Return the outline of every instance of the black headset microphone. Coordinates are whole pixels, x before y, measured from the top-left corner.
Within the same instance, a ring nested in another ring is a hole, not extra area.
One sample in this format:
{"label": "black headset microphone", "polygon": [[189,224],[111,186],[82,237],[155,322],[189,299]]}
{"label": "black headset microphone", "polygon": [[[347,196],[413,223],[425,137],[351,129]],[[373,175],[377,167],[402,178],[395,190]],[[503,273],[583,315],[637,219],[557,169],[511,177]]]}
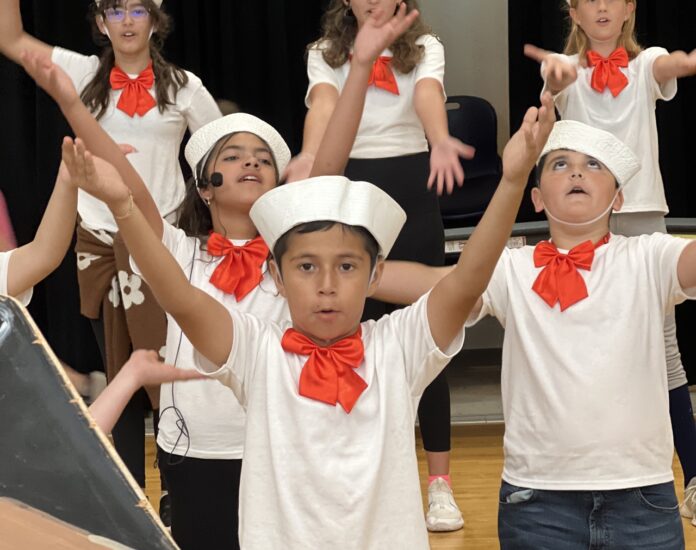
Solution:
{"label": "black headset microphone", "polygon": [[223,177],[221,173],[219,172],[213,172],[210,177],[209,182],[213,187],[219,187],[223,185]]}

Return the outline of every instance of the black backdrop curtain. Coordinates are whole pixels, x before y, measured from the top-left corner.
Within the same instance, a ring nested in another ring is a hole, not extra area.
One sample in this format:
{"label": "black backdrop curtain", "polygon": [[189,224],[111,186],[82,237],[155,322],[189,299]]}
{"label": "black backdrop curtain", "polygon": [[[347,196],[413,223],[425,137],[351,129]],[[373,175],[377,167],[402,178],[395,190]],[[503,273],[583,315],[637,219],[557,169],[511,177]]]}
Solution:
{"label": "black backdrop curtain", "polygon": [[[567,21],[563,11],[567,0],[509,0],[509,60],[510,120],[511,128],[518,127],[528,106],[537,104],[541,87],[538,63],[523,56],[523,44],[530,43],[554,51],[562,51],[567,30]],[[696,217],[696,178],[693,167],[696,148],[696,77],[679,80],[677,97],[669,102],[658,102],[657,115],[660,145],[660,161],[671,217]],[[692,0],[638,0],[637,5],[637,30],[639,41],[643,47],[662,46],[669,50],[684,50],[688,52],[696,49],[696,2]],[[696,326],[696,303],[688,302],[677,307],[678,335],[684,363],[691,382],[696,384],[696,342],[693,337]],[[521,220],[536,219],[527,200],[520,215]]]}
{"label": "black backdrop curtain", "polygon": [[[234,100],[244,110],[257,115],[277,127],[296,153],[299,147],[304,114],[303,99],[306,86],[304,47],[318,36],[320,14],[328,0],[246,0],[165,0],[164,7],[173,16],[175,28],[165,47],[165,57],[200,76],[214,97]],[[0,118],[4,129],[0,138],[1,190],[6,195],[19,244],[31,241],[51,191],[59,158],[59,139],[70,132],[53,103],[15,66],[0,55]],[[537,64],[521,56],[525,41],[553,50],[560,50],[566,25],[560,11],[566,0],[509,0],[510,96],[510,126],[516,129],[528,105],[537,104],[541,84]],[[83,371],[100,361],[88,324],[79,316],[74,254],[70,253],[59,270],[37,289],[30,310],[59,356]],[[696,199],[692,174],[688,165],[696,148],[696,136],[691,130],[696,124],[696,78],[681,80],[677,99],[658,107],[663,172],[672,216],[696,217]],[[96,53],[85,14],[91,0],[56,2],[52,0],[20,0],[26,30],[47,42],[85,53]],[[639,38],[644,45],[660,45],[670,49],[696,49],[696,3],[692,0],[640,0],[638,12]],[[686,338],[681,338],[688,364],[696,364],[696,349],[691,350]],[[682,321],[680,331],[683,335],[693,324]],[[532,218],[528,204],[519,219]],[[689,319],[696,316],[681,314],[687,306],[680,306],[680,315]]]}

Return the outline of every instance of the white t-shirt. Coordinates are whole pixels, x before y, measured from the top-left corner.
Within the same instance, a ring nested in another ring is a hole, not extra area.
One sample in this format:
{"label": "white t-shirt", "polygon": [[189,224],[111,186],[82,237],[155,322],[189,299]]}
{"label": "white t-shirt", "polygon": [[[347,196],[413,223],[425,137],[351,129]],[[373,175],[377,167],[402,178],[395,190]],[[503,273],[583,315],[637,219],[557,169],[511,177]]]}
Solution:
{"label": "white t-shirt", "polygon": [[[159,430],[157,444],[168,453],[203,459],[241,459],[244,453],[245,413],[232,391],[215,380],[201,380],[173,384],[169,383],[161,385]],[[211,284],[209,279],[223,257],[211,257],[201,246],[200,240],[186,235],[183,231],[164,222],[163,242],[193,285],[209,294],[231,311],[251,312],[260,318],[273,322],[281,322],[290,318],[286,300],[279,295],[271,276],[264,266],[265,274],[259,286],[237,303],[235,296],[224,292]],[[194,348],[173,318],[168,315],[165,362],[183,369],[194,369]],[[178,419],[174,405],[184,418],[189,434],[189,446],[177,425]],[[232,241],[237,245],[243,245],[248,241]]]}
{"label": "white t-shirt", "polygon": [[[177,92],[175,104],[170,106],[162,113],[155,106],[142,117],[136,115],[132,118],[116,107],[122,90],[112,90],[110,103],[99,123],[117,144],[125,143],[134,146],[138,152],[127,155],[128,159],[145,182],[162,215],[167,216],[177,208],[183,199],[185,191],[184,181],[179,162],[179,149],[187,127],[193,132],[210,121],[222,117],[219,108],[199,78],[190,72],[186,72],[189,82]],[[99,58],[95,56],[86,56],[54,46],[52,57],[53,62],[62,68],[70,77],[79,93],[91,82],[99,66]],[[100,201],[80,190],[78,196],[78,210],[84,226],[88,229],[116,232],[117,226],[108,208]],[[155,97],[154,85],[150,92]]]}
{"label": "white t-shirt", "polygon": [[657,233],[638,237],[611,235],[609,243],[597,248],[591,271],[579,270],[590,296],[561,312],[558,304],[551,309],[531,287],[542,269],[533,266],[533,246],[505,250],[483,297],[484,306],[480,318],[488,314],[497,317],[505,329],[502,364],[502,396],[505,422],[503,479],[516,486],[550,490],[616,490],[672,481],[673,444],[669,411],[663,328],[665,314],[676,304],[689,297],[696,298],[696,289],[682,291],[677,278],[677,262],[688,241]]}
{"label": "white t-shirt", "polygon": [[[446,100],[443,83],[445,66],[444,49],[442,44],[435,36],[428,34],[419,37],[415,43],[424,46],[424,56],[420,63],[408,74],[403,74],[393,70],[399,89],[399,96],[373,86],[368,87],[364,109],[357,135],[350,156],[352,158],[386,158],[419,153],[429,150],[422,124],[415,110],[413,102],[415,88],[418,81],[424,78],[432,78],[438,81],[443,88],[443,101]],[[323,59],[322,50],[327,46],[320,44],[308,51],[308,70],[309,86],[305,100],[306,106],[310,107],[309,95],[315,85],[321,83],[333,85],[341,93],[351,67],[349,62],[333,70]],[[385,50],[382,55],[392,56],[391,50]]]}
{"label": "white t-shirt", "polygon": [[668,212],[659,162],[658,136],[655,112],[656,100],[671,100],[677,93],[677,79],[672,79],[662,86],[655,80],[653,72],[654,60],[669,53],[664,48],[652,47],[643,51],[629,63],[627,68],[621,70],[628,78],[628,86],[615,98],[607,88],[600,94],[591,87],[593,68],[579,66],[578,55],[568,56],[558,54],[569,63],[577,67],[578,79],[555,97],[555,103],[562,119],[576,120],[612,133],[626,144],[641,159],[642,167],[639,173],[630,180],[623,190],[625,201],[621,212]]}
{"label": "white t-shirt", "polygon": [[[0,295],[8,295],[8,283],[9,263],[13,250],[4,252],[0,252]],[[14,297],[18,300],[25,306],[29,305],[33,292],[33,288],[31,288],[20,295]]]}
{"label": "white t-shirt", "polygon": [[[330,548],[345,550],[428,549],[428,539],[423,514],[415,448],[414,426],[420,394],[461,348],[464,337],[463,330],[446,351],[438,350],[427,323],[427,295],[411,306],[378,320],[361,324],[366,358],[356,372],[369,384],[349,415],[340,405],[332,406],[298,395],[298,379],[307,357],[284,352],[279,343],[290,322],[275,324],[262,321],[253,316],[234,312],[234,342],[228,362],[212,375],[233,389],[247,409],[247,433],[240,491],[240,545],[247,550]],[[215,367],[198,355],[208,373]]]}

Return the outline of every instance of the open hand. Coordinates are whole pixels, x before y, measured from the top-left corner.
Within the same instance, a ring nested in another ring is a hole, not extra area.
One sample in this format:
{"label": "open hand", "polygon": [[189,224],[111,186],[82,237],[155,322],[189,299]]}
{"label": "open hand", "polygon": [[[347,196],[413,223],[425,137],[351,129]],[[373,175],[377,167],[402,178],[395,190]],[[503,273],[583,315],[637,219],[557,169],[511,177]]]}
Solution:
{"label": "open hand", "polygon": [[19,56],[23,67],[32,79],[43,89],[62,107],[70,104],[71,102],[80,101],[79,95],[70,77],[59,67],[52,63],[50,57],[42,53],[25,51]]}
{"label": "open hand", "polygon": [[401,2],[395,15],[391,16],[381,8],[375,9],[359,31],[355,39],[353,47],[353,58],[356,62],[370,64],[402,34],[408,29],[419,16],[418,10],[413,10],[406,14],[406,2]]}
{"label": "open hand", "polygon": [[197,380],[206,379],[206,376],[194,370],[188,369],[180,369],[162,362],[155,351],[138,350],[133,352],[130,358],[122,368],[124,375],[132,377],[138,386],[158,386],[164,383],[188,380]]}
{"label": "open hand", "polygon": [[126,204],[129,200],[130,192],[116,169],[109,163],[93,155],[85,149],[84,143],[78,138],[74,141],[70,138],[66,137],[63,142],[62,151],[62,159],[70,175],[72,183],[111,207]]}
{"label": "open hand", "polygon": [[447,194],[453,193],[455,180],[460,188],[464,182],[464,173],[459,158],[472,159],[476,150],[472,147],[449,135],[447,138],[432,146],[430,156],[430,174],[426,188],[431,189],[435,183],[438,196],[442,194],[446,190]]}
{"label": "open hand", "polygon": [[530,107],[526,113],[520,128],[511,138],[507,144],[503,153],[503,174],[506,179],[512,182],[516,182],[522,185],[526,185],[530,172],[534,167],[546,143],[555,121],[555,111],[551,94],[547,91],[542,97],[542,108]]}
{"label": "open hand", "polygon": [[524,49],[524,54],[528,57],[540,63],[544,63],[544,77],[550,90],[554,93],[558,93],[573,83],[577,78],[577,68],[553,52],[539,48],[530,44],[525,44]]}

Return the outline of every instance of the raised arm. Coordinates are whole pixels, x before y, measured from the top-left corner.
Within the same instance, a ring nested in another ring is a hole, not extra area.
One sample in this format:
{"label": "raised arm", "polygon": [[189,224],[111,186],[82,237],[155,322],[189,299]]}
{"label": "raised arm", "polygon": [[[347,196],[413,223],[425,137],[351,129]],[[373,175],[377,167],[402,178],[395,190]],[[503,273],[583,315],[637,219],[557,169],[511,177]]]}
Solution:
{"label": "raised arm", "polygon": [[577,68],[573,65],[569,63],[563,58],[554,52],[542,49],[527,43],[524,47],[524,54],[528,57],[538,62],[543,65],[542,75],[546,84],[546,90],[555,95],[559,93],[572,84],[577,78]]}
{"label": "raised arm", "polygon": [[113,166],[85,151],[79,139],[71,158],[66,159],[66,164],[76,182],[81,188],[106,204],[113,214],[124,242],[162,308],[172,315],[194,347],[218,367],[226,362],[232,347],[233,329],[232,319],[227,309],[216,300],[190,283],[179,265],[155,234],[134,202],[128,189]]}
{"label": "raised arm", "polygon": [[392,18],[381,9],[375,9],[356,36],[350,70],[341,94],[333,110],[316,155],[310,175],[315,176],[343,174],[359,127],[364,106],[370,73],[374,62],[381,52],[410,27],[419,15],[417,9],[406,14],[406,3],[401,3],[397,12]]}
{"label": "raised arm", "polygon": [[179,369],[173,366],[162,363],[155,351],[138,350],[134,352],[115,377],[108,385],[89,408],[90,413],[101,430],[105,433],[110,433],[128,403],[137,390],[145,386],[158,386],[169,382],[206,379],[205,375],[190,369]]}
{"label": "raised arm", "polygon": [[17,63],[21,62],[20,57],[23,52],[32,52],[40,54],[51,58],[53,46],[47,44],[26,33],[23,28],[20,9],[20,0],[0,0],[0,52],[13,61]]}
{"label": "raised arm", "polygon": [[[76,223],[77,189],[71,180],[70,175],[62,162],[53,191],[34,239],[29,243],[16,249],[10,257],[8,272],[8,293],[13,296],[19,295],[41,281],[60,265],[71,243]],[[63,143],[63,151],[73,147],[69,139]]]}
{"label": "raised arm", "polygon": [[414,93],[414,107],[423,127],[430,146],[430,175],[426,186],[430,190],[435,183],[438,195],[442,195],[445,190],[449,194],[453,193],[455,180],[460,187],[464,182],[464,173],[460,163],[459,156],[468,159],[473,158],[475,152],[474,148],[449,135],[446,110],[443,98],[443,91],[440,82],[432,78],[423,78],[417,82]]}
{"label": "raised arm", "polygon": [[71,80],[60,67],[55,65],[43,54],[26,53],[21,56],[22,64],[27,73],[55,100],[76,135],[83,140],[87,148],[97,156],[104,159],[115,167],[130,190],[137,205],[160,240],[163,232],[162,218],[154,201],[141,177],[126,158],[122,150],[104,130],[82,102]]}
{"label": "raised arm", "polygon": [[543,95],[541,109],[531,108],[527,111],[520,129],[509,141],[503,154],[503,177],[482,218],[461,254],[455,269],[441,280],[430,293],[428,304],[428,317],[431,331],[437,346],[444,350],[453,340],[486,288],[512,229],[528,178],[552,129],[555,118],[553,103],[550,93]]}
{"label": "raised arm", "polygon": [[455,266],[444,266],[438,267],[425,265],[417,262],[388,260],[384,262],[383,272],[380,278],[379,285],[372,297],[373,298],[384,302],[401,305],[408,305],[413,303],[435,286],[441,279],[453,270]]}
{"label": "raised arm", "polygon": [[679,78],[688,76],[692,76],[696,74],[696,49],[688,54],[683,51],[674,51],[668,55],[660,56],[654,61],[653,68],[653,74],[656,81],[660,84],[664,84],[673,78]]}

